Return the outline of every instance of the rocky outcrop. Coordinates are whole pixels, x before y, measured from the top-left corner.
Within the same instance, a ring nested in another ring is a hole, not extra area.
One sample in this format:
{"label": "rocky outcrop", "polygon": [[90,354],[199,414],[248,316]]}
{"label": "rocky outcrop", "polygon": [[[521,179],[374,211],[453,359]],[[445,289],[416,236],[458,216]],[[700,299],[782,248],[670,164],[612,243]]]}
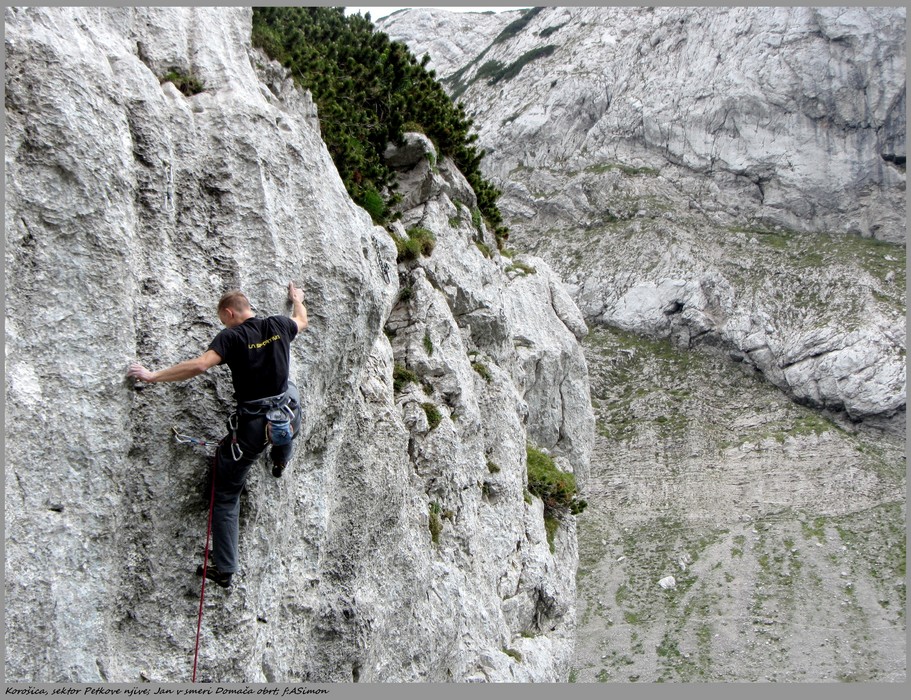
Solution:
{"label": "rocky outcrop", "polygon": [[577,641],[571,679],[581,682],[904,681],[906,677],[905,564],[905,248],[895,243],[904,237],[904,163],[897,140],[904,140],[904,9],[544,8],[510,13],[501,28],[477,32],[474,53],[458,63],[436,60],[434,41],[457,42],[458,23],[442,10],[434,13],[432,37],[404,11],[379,23],[394,37],[430,51],[432,63],[467,103],[488,154],[484,166],[505,194],[499,204],[511,229],[510,244],[541,257],[561,273],[592,331],[584,340],[597,422],[585,511],[577,525],[579,547]]}
{"label": "rocky outcrop", "polygon": [[[904,279],[905,181],[903,141],[905,132],[905,11],[900,8],[589,8],[543,8],[510,14],[512,22],[497,33],[481,31],[473,57],[440,60],[445,84],[465,101],[487,153],[485,171],[505,193],[500,202],[517,248],[545,257],[568,282],[587,320],[691,344],[716,343],[755,367],[796,400],[863,419],[903,414],[905,403]],[[437,59],[421,20],[406,11],[380,21],[382,30]],[[452,42],[462,20],[438,10],[434,33]]]}
{"label": "rocky outcrop", "polygon": [[218,330],[213,306],[225,288],[243,287],[260,314],[288,312],[285,287],[292,278],[304,289],[311,327],[292,345],[292,374],[304,399],[304,421],[294,460],[279,481],[254,467],[241,506],[241,570],[230,590],[207,588],[199,664],[200,679],[221,682],[366,681],[564,681],[573,647],[576,548],[574,518],[566,515],[548,543],[541,500],[526,493],[526,443],[545,449],[584,483],[593,434],[586,368],[577,340],[586,330],[580,313],[543,261],[490,256],[491,234],[472,223],[471,190],[447,160],[407,167],[402,179],[422,186],[403,212],[404,227],[420,224],[437,237],[433,255],[397,265],[394,239],[348,198],[317,130],[313,105],[280,68],[250,49],[250,10],[242,8],[11,8],[6,10],[6,261],[7,267],[6,462],[6,677],[8,682],[172,682],[190,679],[200,580],[193,575],[206,539],[205,455],[171,441],[171,426],[204,438],[220,437],[232,395],[228,371],[217,369],[188,382],[134,387],[123,378],[132,358],[157,368],[199,354]]}

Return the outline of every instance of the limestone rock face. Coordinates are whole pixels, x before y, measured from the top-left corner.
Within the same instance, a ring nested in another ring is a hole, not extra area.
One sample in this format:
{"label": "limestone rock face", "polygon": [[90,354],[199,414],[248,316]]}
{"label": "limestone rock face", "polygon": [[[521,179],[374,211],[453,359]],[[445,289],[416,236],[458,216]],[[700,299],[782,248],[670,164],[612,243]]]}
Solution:
{"label": "limestone rock face", "polygon": [[[585,362],[577,340],[586,331],[581,314],[546,264],[530,258],[531,274],[475,245],[492,237],[472,224],[470,188],[450,164],[408,166],[414,183],[430,183],[403,213],[403,221],[430,228],[438,244],[431,257],[397,265],[394,239],[348,198],[316,127],[314,106],[281,69],[251,49],[249,8],[8,8],[6,20],[6,359],[6,675],[8,681],[88,682],[189,681],[200,582],[193,572],[202,559],[208,501],[205,451],[174,443],[170,428],[211,440],[221,437],[233,394],[228,371],[219,367],[188,382],[134,387],[123,375],[134,358],[155,369],[201,354],[219,329],[214,304],[226,288],[243,288],[259,314],[289,313],[286,286],[291,279],[304,289],[310,327],[292,344],[292,378],[302,390],[304,419],[294,458],[281,480],[255,464],[241,506],[240,570],[231,589],[206,588],[198,679],[225,682],[362,681],[565,681],[574,642],[576,545],[574,518],[566,514],[549,543],[540,499],[526,496],[526,443],[545,449],[584,483],[594,433]],[[163,77],[169,73],[196,77],[204,90],[188,96]],[[417,378],[400,386],[398,364]]]}
{"label": "limestone rock face", "polygon": [[[586,492],[589,507],[578,520],[577,635],[572,677],[580,682],[828,682],[834,679],[904,683],[907,675],[905,592],[906,511],[905,376],[904,119],[904,9],[537,8],[508,14],[503,25],[458,36],[463,18],[440,11],[429,22],[406,10],[380,22],[384,30],[430,56],[452,91],[466,102],[488,154],[483,165],[498,187],[512,247],[546,260],[562,277],[591,330],[584,341],[597,428]],[[464,47],[461,63],[442,50],[443,40]]]}
{"label": "limestone rock face", "polygon": [[[428,33],[424,16],[407,10],[379,21],[383,31],[438,60],[444,84],[466,104],[487,154],[483,168],[505,195],[499,201],[517,248],[544,257],[565,280],[587,321],[677,340],[683,345],[715,343],[751,364],[794,399],[861,419],[900,414],[905,406],[904,242],[905,230],[905,10],[901,8],[585,8],[544,8],[508,14],[512,21],[500,30],[478,29],[473,51],[457,62]],[[454,43],[464,18],[441,12],[433,16],[434,35]]]}

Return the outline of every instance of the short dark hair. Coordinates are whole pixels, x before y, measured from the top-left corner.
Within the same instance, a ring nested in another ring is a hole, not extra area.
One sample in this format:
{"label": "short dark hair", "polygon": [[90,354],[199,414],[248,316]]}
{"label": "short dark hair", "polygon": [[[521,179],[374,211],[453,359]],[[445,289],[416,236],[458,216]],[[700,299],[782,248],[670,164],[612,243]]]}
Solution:
{"label": "short dark hair", "polygon": [[231,290],[224,294],[219,301],[218,306],[218,313],[228,308],[232,308],[236,311],[244,311],[251,309],[251,305],[245,294],[238,290]]}

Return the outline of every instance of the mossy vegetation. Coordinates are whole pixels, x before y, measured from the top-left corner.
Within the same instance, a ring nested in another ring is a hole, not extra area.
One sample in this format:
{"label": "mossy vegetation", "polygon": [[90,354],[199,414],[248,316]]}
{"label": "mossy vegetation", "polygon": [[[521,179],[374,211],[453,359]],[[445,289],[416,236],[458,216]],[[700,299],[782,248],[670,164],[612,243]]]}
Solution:
{"label": "mossy vegetation", "polygon": [[472,368],[488,383],[492,381],[492,375],[486,365],[480,362],[472,362]]}
{"label": "mossy vegetation", "polygon": [[559,529],[560,521],[555,517],[551,515],[545,515],[544,521],[546,536],[548,543],[550,552],[555,554],[555,541],[556,533]]}
{"label": "mossy vegetation", "polygon": [[525,276],[536,273],[536,269],[532,266],[521,262],[514,262],[505,269],[506,273],[516,272],[521,276]]}
{"label": "mossy vegetation", "polygon": [[429,528],[431,535],[431,540],[433,544],[438,544],[440,535],[442,531],[442,519],[441,517],[442,509],[439,503],[435,501],[429,504]]}
{"label": "mossy vegetation", "polygon": [[159,79],[161,83],[169,82],[173,83],[182,94],[188,97],[204,92],[205,88],[201,80],[194,76],[192,73],[186,74],[176,69],[172,69]]}

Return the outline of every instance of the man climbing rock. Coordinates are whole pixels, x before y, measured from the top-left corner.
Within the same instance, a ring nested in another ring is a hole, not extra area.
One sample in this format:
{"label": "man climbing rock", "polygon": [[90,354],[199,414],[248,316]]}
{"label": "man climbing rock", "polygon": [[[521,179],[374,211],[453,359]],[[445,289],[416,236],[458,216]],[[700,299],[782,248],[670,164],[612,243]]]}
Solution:
{"label": "man climbing rock", "polygon": [[288,287],[288,296],[292,303],[292,315],[261,318],[255,315],[247,297],[239,291],[227,292],[218,303],[218,317],[225,326],[202,355],[153,373],[137,362],[130,366],[126,376],[148,383],[181,381],[201,374],[217,364],[226,363],[231,371],[237,409],[228,421],[229,433],[219,444],[214,465],[214,499],[212,516],[213,564],[206,569],[206,577],[226,588],[230,585],[232,576],[238,570],[237,559],[239,500],[250,468],[271,442],[272,475],[280,477],[289,461],[293,447],[291,440],[299,429],[301,418],[298,388],[289,380],[290,343],[308,324],[307,313],[303,303],[303,292],[291,282]]}

